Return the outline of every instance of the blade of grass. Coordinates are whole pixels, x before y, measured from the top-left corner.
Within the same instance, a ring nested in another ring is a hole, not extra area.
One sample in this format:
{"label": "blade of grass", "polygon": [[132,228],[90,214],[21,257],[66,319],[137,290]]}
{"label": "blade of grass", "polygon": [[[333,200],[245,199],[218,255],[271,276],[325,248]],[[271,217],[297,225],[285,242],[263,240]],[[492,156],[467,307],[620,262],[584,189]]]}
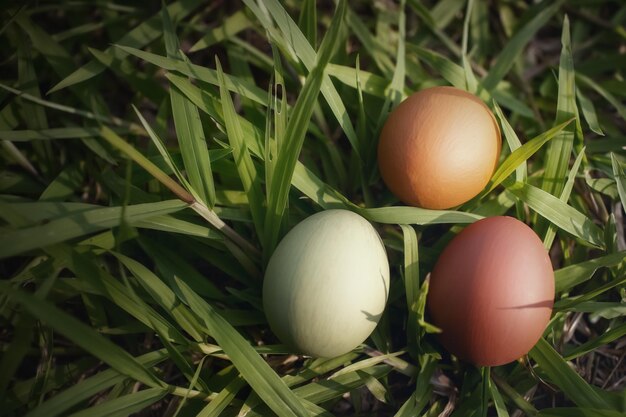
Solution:
{"label": "blade of grass", "polygon": [[300,13],[298,21],[298,25],[300,29],[305,36],[309,44],[314,48],[317,46],[317,21],[318,23],[317,15],[316,0],[304,0],[300,10]]}
{"label": "blade of grass", "polygon": [[[314,50],[293,20],[277,0],[268,0],[263,3],[275,20],[286,39],[292,42],[292,49],[296,51],[298,57],[310,72],[322,62],[324,61],[328,62],[330,58],[323,60],[317,55]],[[339,94],[333,84],[328,75],[322,74],[322,81],[320,89],[336,119],[346,135],[355,153],[361,157],[361,152],[354,128]],[[243,0],[245,4],[253,10],[253,12],[258,10],[251,0]],[[265,29],[272,33],[273,28],[266,25],[265,19],[256,15],[264,25]],[[321,46],[318,55],[322,50]],[[326,37],[329,36],[327,32]]]}
{"label": "blade of grass", "polygon": [[612,165],[613,173],[617,186],[618,193],[622,204],[622,208],[626,211],[626,175],[614,153],[611,152],[611,161]]}
{"label": "blade of grass", "polygon": [[[191,186],[198,195],[200,200],[211,209],[215,204],[215,190],[206,140],[204,134],[197,107],[192,103],[180,92],[174,88],[170,88],[170,97],[172,109],[172,114],[185,169]],[[166,7],[163,7],[162,11],[164,38],[168,58],[173,59],[184,60],[178,49],[179,47],[174,28]]]}
{"label": "blade of grass", "polygon": [[404,284],[408,309],[407,330],[407,342],[409,351],[413,357],[417,357],[418,333],[417,329],[418,319],[418,315],[417,308],[420,289],[419,274],[419,263],[418,240],[415,230],[412,226],[400,224],[402,230],[404,239]]}
{"label": "blade of grass", "polygon": [[[66,216],[49,222],[45,224],[6,232],[0,238],[0,259],[16,255],[33,249],[40,248],[113,227],[118,226],[122,220],[122,211],[125,207],[107,207]],[[126,222],[131,223],[151,217],[182,210],[186,207],[186,203],[176,200],[163,201],[165,202],[140,204],[126,207],[124,213]]]}
{"label": "blade of grass", "polygon": [[490,184],[487,191],[482,195],[490,193],[522,164],[538,151],[545,143],[554,138],[575,119],[571,119],[556,126],[532,139],[513,151],[497,169],[490,180]]}
{"label": "blade of grass", "polygon": [[516,183],[506,189],[523,201],[544,218],[548,220],[556,226],[592,245],[599,247],[604,247],[603,231],[582,213],[547,192],[528,184],[522,183]]}
{"label": "blade of grass", "polygon": [[[559,199],[565,203],[568,201],[581,163],[585,155],[585,148],[583,148],[574,162],[571,169],[564,187],[562,191]],[[544,246],[548,251],[551,247],[554,239],[556,235],[556,229],[552,224],[546,232],[543,240]]]}
{"label": "blade of grass", "polygon": [[[147,45],[163,34],[158,23],[161,21],[161,13],[159,12],[143,22],[126,34],[116,42],[122,44],[137,48],[140,48]],[[96,76],[107,68],[97,60],[92,59],[61,81],[48,91],[48,94],[88,80]],[[174,20],[178,21],[183,19],[193,12],[202,2],[199,0],[181,0],[167,6],[167,10]],[[125,57],[124,52],[116,51],[114,47],[110,47],[105,50],[106,53],[113,53],[117,57],[121,59]]]}
{"label": "blade of grass", "polygon": [[218,73],[218,79],[220,83],[220,93],[223,115],[229,142],[231,146],[236,167],[245,191],[257,234],[261,239],[264,235],[264,222],[265,218],[264,205],[264,197],[261,187],[261,181],[247,148],[241,127],[238,122],[230,94],[226,88],[224,76],[219,60],[216,56],[216,65]]}
{"label": "blade of grass", "polygon": [[569,399],[581,407],[589,407],[603,409],[610,409],[609,404],[586,382],[567,363],[542,337],[529,354],[537,363],[540,370],[548,376],[551,382],[557,385]]}
{"label": "blade of grass", "polygon": [[203,320],[211,335],[228,356],[248,383],[273,411],[280,416],[308,416],[308,413],[302,404],[295,395],[243,337],[207,303],[190,289],[182,280],[176,278],[180,293],[184,296],[182,300]]}
{"label": "blade of grass", "polygon": [[[110,369],[100,372],[81,381],[81,383],[74,385],[59,393],[42,403],[28,413],[25,417],[55,417],[59,415],[66,415],[66,411],[80,403],[91,398],[98,393],[103,391],[127,379],[126,375],[119,372],[114,369]],[[136,358],[137,362],[146,367],[151,367],[167,359],[167,355],[165,349],[156,351],[145,354]]]}
{"label": "blade of grass", "polygon": [[150,388],[138,392],[134,392],[96,405],[71,414],[70,417],[124,417],[142,410],[148,407],[163,398],[169,392],[165,389],[159,388]]}
{"label": "blade of grass", "polygon": [[565,267],[555,271],[555,289],[556,293],[567,291],[577,285],[589,280],[598,269],[604,267],[610,267],[622,263],[626,258],[626,251],[622,251],[616,253],[607,255]]}
{"label": "blade of grass", "polygon": [[22,291],[15,290],[3,281],[0,285],[0,290],[11,297],[13,301],[18,303],[33,316],[51,326],[81,348],[90,353],[121,373],[154,388],[163,389],[167,385],[155,376],[153,372],[140,363],[127,352],[109,340],[99,334],[89,326],[59,309],[49,302],[42,300]]}
{"label": "blade of grass", "polygon": [[545,25],[554,14],[558,11],[562,4],[562,0],[557,0],[539,12],[523,27],[517,31],[515,35],[511,38],[497,58],[494,64],[490,69],[486,77],[482,80],[481,87],[489,91],[494,90],[498,84],[507,74],[514,64],[519,55],[538,30]]}
{"label": "blade of grass", "polygon": [[626,335],[626,324],[622,324],[607,331],[600,336],[581,345],[571,350],[568,350],[566,356],[564,356],[564,360],[569,361],[610,343]]}
{"label": "blade of grass", "polygon": [[273,194],[268,196],[268,205],[265,224],[266,236],[264,248],[267,254],[271,254],[277,243],[280,231],[280,227],[287,202],[293,173],[303,144],[305,135],[324,76],[324,68],[331,58],[341,29],[346,8],[346,2],[342,0],[338,5],[329,30],[322,42],[315,66],[308,75],[303,88],[296,102],[286,128],[286,136],[291,139],[283,144],[278,154],[271,182],[271,187]]}
{"label": "blade of grass", "polygon": [[238,11],[224,19],[224,23],[217,27],[212,28],[189,49],[190,54],[207,48],[230,38],[251,27],[252,23],[245,13],[242,11]]}

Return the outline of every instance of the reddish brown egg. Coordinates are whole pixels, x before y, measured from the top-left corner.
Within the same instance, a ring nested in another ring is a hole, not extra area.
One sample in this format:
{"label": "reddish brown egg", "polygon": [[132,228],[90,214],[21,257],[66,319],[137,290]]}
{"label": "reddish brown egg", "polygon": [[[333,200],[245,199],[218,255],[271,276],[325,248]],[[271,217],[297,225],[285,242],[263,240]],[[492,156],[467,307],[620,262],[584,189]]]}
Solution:
{"label": "reddish brown egg", "polygon": [[480,366],[493,366],[505,364],[519,358],[528,352],[540,338],[550,318],[554,296],[554,275],[548,254],[538,236],[524,223],[510,217],[499,216],[483,219],[470,225],[457,235],[442,252],[432,272],[427,303],[433,323],[441,329],[440,340],[449,351],[459,357]]}
{"label": "reddish brown egg", "polygon": [[465,91],[452,87],[433,87],[418,92],[410,96],[391,112],[381,132],[378,148],[378,163],[383,180],[391,191],[406,204],[432,209],[446,209],[462,204],[477,195],[487,184],[496,166],[501,148],[500,131],[494,116],[486,105],[477,97]]}

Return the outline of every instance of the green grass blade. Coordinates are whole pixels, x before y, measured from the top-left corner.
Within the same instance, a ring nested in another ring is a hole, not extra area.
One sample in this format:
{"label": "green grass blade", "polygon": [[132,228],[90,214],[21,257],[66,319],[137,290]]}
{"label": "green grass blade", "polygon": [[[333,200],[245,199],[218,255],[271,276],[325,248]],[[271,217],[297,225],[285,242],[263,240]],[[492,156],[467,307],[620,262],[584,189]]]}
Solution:
{"label": "green grass blade", "polygon": [[604,247],[603,231],[582,213],[562,201],[558,198],[538,188],[528,184],[516,183],[507,189],[517,197],[527,204],[540,215],[551,222],[556,226],[581,239],[597,247]]}
{"label": "green grass blade", "polygon": [[591,130],[599,135],[605,136],[603,132],[599,122],[595,107],[592,101],[587,97],[583,94],[580,88],[576,88],[576,93],[582,114],[588,125]]}
{"label": "green grass blade", "polygon": [[169,392],[165,389],[159,388],[150,388],[138,392],[134,392],[96,405],[71,414],[70,417],[125,417],[131,414],[136,413],[148,407],[163,398]]}
{"label": "green grass blade", "polygon": [[[170,88],[170,98],[174,123],[185,168],[191,187],[204,203],[211,209],[215,204],[215,190],[209,155],[203,129],[197,107],[175,88]],[[164,37],[168,58],[183,60],[178,48],[178,42],[167,8],[163,7],[163,19]]]}
{"label": "green grass blade", "polygon": [[3,281],[0,285],[0,290],[10,296],[12,300],[20,304],[27,311],[36,318],[48,324],[69,339],[78,346],[90,353],[121,373],[154,388],[163,388],[167,385],[155,376],[152,372],[128,353],[112,342],[99,334],[89,326],[47,302],[22,291],[15,290]]}
{"label": "green grass blade", "polygon": [[412,226],[404,225],[400,225],[403,233],[404,241],[404,284],[408,309],[407,332],[407,342],[409,350],[415,358],[417,354],[418,333],[417,331],[418,317],[418,300],[420,289],[418,239],[415,230]]}
{"label": "green grass blade", "polygon": [[537,136],[518,148],[514,150],[498,168],[491,178],[488,190],[485,194],[490,193],[510,175],[523,163],[529,159],[533,155],[547,142],[556,136],[574,120],[571,119]]}
{"label": "green grass blade", "polygon": [[346,8],[346,1],[340,1],[329,30],[322,42],[315,66],[309,74],[288,121],[285,134],[291,139],[283,144],[278,153],[271,182],[272,195],[268,195],[268,206],[265,224],[266,236],[266,243],[264,247],[267,254],[271,254],[278,241],[283,214],[287,204],[290,186],[294,171],[318,94],[324,77],[324,68],[330,60],[341,29]]}
{"label": "green grass blade", "polygon": [[616,253],[607,255],[565,267],[555,271],[555,290],[557,293],[567,291],[575,286],[580,284],[590,279],[599,268],[615,266],[623,262],[626,258],[626,251],[622,251]]}
{"label": "green grass blade", "polygon": [[238,375],[223,388],[213,400],[198,413],[196,417],[218,417],[232,401],[241,389],[246,386],[246,381],[240,376]]}
{"label": "green grass blade", "polygon": [[564,359],[569,361],[610,343],[626,335],[626,324],[622,324],[607,331],[602,335],[587,342],[571,350],[568,350]]}
{"label": "green grass blade", "polygon": [[359,209],[355,210],[364,217],[373,222],[388,224],[408,224],[425,225],[454,223],[472,223],[483,218],[483,216],[459,211],[435,210],[431,210],[414,207],[399,206],[395,207],[387,207],[377,208]]}
{"label": "green grass blade", "polygon": [[[292,47],[298,55],[298,57],[310,72],[322,62],[321,58],[316,56],[315,50],[309,43],[296,24],[277,0],[267,0],[264,3],[286,38],[293,42]],[[322,74],[321,92],[327,102],[339,124],[342,128],[357,155],[361,155],[358,138],[341,97],[332,83],[328,75]],[[244,3],[254,11],[258,10],[251,0],[244,0]],[[263,19],[257,15],[257,17],[264,25],[265,29],[269,31],[272,27],[267,26]]]}
{"label": "green grass blade", "polygon": [[[545,166],[541,188],[552,195],[560,195],[565,184],[567,171],[573,146],[576,125],[572,124],[565,129],[551,142],[547,150],[544,166]],[[558,95],[556,123],[561,123],[574,117],[578,118],[578,113],[575,98],[575,77],[570,39],[569,21],[566,16],[563,23],[562,38],[562,47],[559,70],[559,91]]]}
{"label": "green grass blade", "polygon": [[541,338],[529,354],[537,363],[540,370],[548,376],[551,382],[557,385],[569,399],[581,407],[588,407],[604,409],[610,408],[605,400],[571,368],[563,358],[542,338]]}
{"label": "green grass blade", "polygon": [[622,208],[626,211],[626,175],[614,153],[611,153],[611,161],[612,165],[613,173],[617,186],[618,193],[622,204]]}
{"label": "green grass blade", "polygon": [[517,31],[504,48],[489,71],[488,75],[482,81],[481,86],[488,91],[494,90],[498,84],[507,74],[514,64],[519,55],[538,30],[545,25],[554,14],[558,11],[561,6],[562,1],[555,1],[555,2],[539,12],[523,27]]}
{"label": "green grass blade", "polygon": [[[585,155],[584,147],[574,162],[571,169],[564,187],[559,198],[562,201],[566,203],[569,199],[580,165]],[[554,225],[550,225],[547,230],[543,240],[544,246],[548,251],[551,248],[553,241],[556,236],[556,229]]]}
{"label": "green grass blade", "polygon": [[611,92],[606,89],[592,79],[580,73],[576,73],[576,81],[578,81],[594,90],[615,108],[622,119],[626,120],[626,105],[612,94]]}
{"label": "green grass blade", "polygon": [[496,386],[489,375],[487,382],[490,395],[493,400],[496,410],[498,417],[509,417],[509,414],[501,394]]}
{"label": "green grass blade", "polygon": [[[159,37],[162,33],[158,24],[161,19],[161,13],[157,13],[140,24],[122,37],[117,42],[131,47],[140,48],[147,45]],[[48,94],[88,80],[96,76],[107,68],[98,61],[92,59],[61,81],[48,91]],[[190,14],[201,4],[201,0],[181,0],[167,6],[167,10],[174,20],[181,20]],[[110,47],[105,50],[106,53],[113,53],[120,59],[125,57],[125,53],[116,52],[114,47]]]}
{"label": "green grass blade", "polygon": [[273,411],[280,416],[308,416],[307,411],[295,395],[243,337],[207,303],[190,289],[184,282],[176,278],[184,302],[203,320],[211,335],[228,356],[248,383]]}
{"label": "green grass blade", "polygon": [[230,94],[226,88],[224,76],[219,59],[216,58],[216,63],[220,85],[220,93],[223,115],[229,142],[231,146],[236,167],[245,191],[257,234],[261,239],[264,235],[264,222],[265,218],[264,205],[264,197],[261,186],[261,179],[257,172],[247,147],[243,132],[238,120]]}
{"label": "green grass blade", "polygon": [[[120,373],[114,369],[109,369],[98,373],[81,381],[81,383],[73,386],[55,395],[39,405],[28,413],[25,417],[55,417],[61,415],[67,415],[65,412],[78,404],[91,398],[95,395],[128,378],[125,374]],[[148,353],[136,358],[137,362],[146,367],[151,367],[167,359],[167,355],[165,349],[160,350]]]}
{"label": "green grass blade", "polygon": [[298,25],[300,29],[305,36],[309,44],[315,49],[317,45],[317,21],[318,23],[317,15],[316,0],[304,0],[302,4],[298,21]]}
{"label": "green grass blade", "polygon": [[63,217],[42,225],[4,232],[0,238],[0,259],[16,255],[33,249],[40,248],[120,225],[122,219],[130,224],[154,216],[180,211],[186,207],[186,203],[176,200],[170,200],[157,203],[148,203],[125,207],[108,207],[79,213]]}
{"label": "green grass blade", "polygon": [[199,51],[226,40],[251,27],[252,23],[243,11],[238,11],[227,17],[222,25],[211,29],[188,50],[191,53]]}

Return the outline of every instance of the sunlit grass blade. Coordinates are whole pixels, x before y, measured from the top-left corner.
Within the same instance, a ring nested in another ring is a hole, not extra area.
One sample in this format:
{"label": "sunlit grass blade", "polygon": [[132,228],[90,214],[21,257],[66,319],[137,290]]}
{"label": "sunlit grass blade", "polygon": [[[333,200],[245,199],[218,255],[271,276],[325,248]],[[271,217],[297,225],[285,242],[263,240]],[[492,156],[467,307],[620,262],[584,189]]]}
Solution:
{"label": "sunlit grass blade", "polygon": [[346,8],[346,1],[340,1],[329,30],[322,42],[315,66],[309,74],[302,90],[290,115],[285,134],[291,139],[283,145],[278,154],[271,183],[272,195],[268,195],[268,206],[265,224],[266,238],[264,247],[268,254],[272,252],[278,241],[283,214],[287,203],[292,177],[303,143],[314,105],[317,99],[324,76],[324,68],[331,58],[341,29]]}
{"label": "sunlit grass blade", "polygon": [[[161,13],[157,13],[140,24],[118,40],[118,43],[136,48],[140,48],[148,44],[158,38],[162,33],[158,24],[161,20]],[[107,68],[97,60],[92,60],[77,69],[71,74],[51,88],[48,94],[88,80],[96,76]],[[175,21],[181,20],[193,12],[193,10],[201,4],[201,0],[181,0],[167,6],[167,11]],[[112,47],[108,47],[105,52],[113,52],[118,58],[122,58],[126,55],[116,50]]]}
{"label": "sunlit grass blade", "polygon": [[168,391],[162,388],[149,388],[138,392],[134,392],[111,400],[100,403],[94,406],[71,414],[71,417],[124,417],[130,414],[136,413],[148,407],[167,395]]}
{"label": "sunlit grass blade", "polygon": [[404,236],[404,285],[408,310],[407,329],[407,342],[409,350],[415,358],[417,354],[417,340],[418,334],[417,330],[418,318],[417,314],[419,291],[420,293],[419,265],[418,239],[414,228],[407,225],[400,225]]}
{"label": "sunlit grass blade", "polygon": [[[203,129],[197,107],[187,99],[184,95],[174,88],[170,88],[170,97],[174,122],[186,173],[189,179],[190,185],[197,194],[202,202],[211,208],[215,205],[215,190],[209,155]],[[163,19],[164,37],[168,58],[184,60],[178,48],[178,41],[167,8],[163,7]]]}
{"label": "sunlit grass blade", "polygon": [[257,354],[249,343],[223,318],[216,313],[214,309],[190,289],[184,282],[177,278],[177,284],[182,295],[182,299],[203,321],[211,334],[249,384],[273,411],[280,416],[308,416],[307,411],[295,395],[261,357]]}
{"label": "sunlit grass blade", "polygon": [[222,389],[213,400],[198,413],[196,417],[218,417],[232,401],[240,390],[246,385],[246,381],[240,376],[238,375]]}
{"label": "sunlit grass blade", "polygon": [[626,175],[617,158],[614,153],[611,153],[611,161],[612,165],[613,173],[617,186],[618,193],[622,204],[622,208],[626,211]]}
{"label": "sunlit grass blade", "polygon": [[509,417],[509,414],[503,399],[497,387],[493,382],[490,375],[487,382],[490,395],[494,403],[498,417]]}
{"label": "sunlit grass blade", "polygon": [[97,357],[121,373],[154,388],[163,388],[167,385],[155,376],[153,372],[140,363],[128,353],[112,342],[99,334],[89,326],[85,324],[46,301],[42,300],[22,291],[12,289],[8,284],[3,282],[0,286],[0,291],[10,296],[13,301],[18,303],[33,316],[49,325],[86,351]]}
{"label": "sunlit grass blade", "polygon": [[[292,47],[296,52],[301,61],[310,72],[323,61],[316,53],[300,30],[297,25],[277,0],[268,0],[263,3],[267,8],[276,22],[279,28],[288,40],[292,42]],[[326,100],[339,124],[342,128],[354,150],[358,155],[362,155],[359,146],[359,141],[351,121],[347,115],[347,111],[339,94],[332,83],[328,75],[322,74],[321,92]],[[265,25],[265,20],[257,16],[267,30],[273,29]],[[250,7],[252,3],[252,0],[244,0],[244,3]],[[322,47],[317,53],[321,53]],[[254,11],[257,7],[251,8]]]}
{"label": "sunlit grass blade", "polygon": [[551,382],[557,385],[569,399],[581,407],[590,407],[602,409],[608,409],[610,408],[606,401],[586,382],[567,363],[550,345],[545,339],[541,338],[529,354],[537,363],[540,370],[548,376]]}
{"label": "sunlit grass blade", "polygon": [[[552,195],[561,196],[566,180],[566,174],[574,145],[578,116],[575,93],[575,75],[571,47],[569,21],[566,15],[564,19],[561,40],[562,46],[559,69],[559,84],[556,123],[560,123],[576,117],[576,124],[571,124],[555,137],[548,147],[544,163],[544,170],[541,188]],[[546,247],[551,244],[555,233],[553,227],[541,220],[538,227],[538,233],[543,236]]]}
{"label": "sunlit grass blade", "polygon": [[317,48],[317,13],[316,0],[304,0],[302,5],[298,22],[299,27],[309,43],[313,48]]}
{"label": "sunlit grass blade", "polygon": [[414,224],[423,225],[453,223],[472,223],[483,218],[483,216],[459,211],[435,210],[431,210],[414,207],[396,206],[398,207],[384,207],[378,208],[358,209],[357,212],[369,220],[380,223],[391,224]]}
{"label": "sunlit grass blade", "polygon": [[510,175],[523,163],[539,150],[544,144],[557,135],[574,120],[570,119],[532,139],[513,151],[501,165],[497,169],[490,181],[486,194],[490,193]]}
{"label": "sunlit grass blade", "polygon": [[[14,230],[3,233],[0,239],[0,258],[5,258],[31,250],[62,242],[105,229],[118,226],[122,220],[130,224],[150,217],[180,211],[187,206],[184,202],[176,200],[163,201],[165,202],[143,204],[125,207],[105,207],[71,215],[54,220],[40,226],[35,226],[23,229]],[[124,209],[124,219],[121,218]]]}
{"label": "sunlit grass blade", "polygon": [[561,229],[597,247],[604,247],[603,231],[582,213],[562,201],[558,198],[538,188],[528,184],[520,183],[515,183],[507,189],[527,204],[540,215]]}
{"label": "sunlit grass blade", "polygon": [[227,136],[233,152],[233,156],[237,170],[247,196],[248,202],[256,230],[257,234],[261,239],[264,235],[264,222],[265,218],[264,203],[265,198],[262,192],[261,185],[261,181],[246,145],[244,136],[235,111],[230,94],[226,87],[223,73],[219,59],[216,58],[216,63],[220,85],[220,93],[223,115],[226,128]]}
{"label": "sunlit grass blade", "polygon": [[555,272],[555,289],[557,293],[568,290],[575,286],[580,284],[590,279],[599,268],[617,265],[626,260],[626,251],[622,251],[616,253],[607,255],[565,267],[556,271]]}
{"label": "sunlit grass blade", "polygon": [[[559,198],[563,202],[567,203],[570,197],[571,192],[579,169],[582,161],[585,156],[585,148],[583,148],[575,160],[570,171],[566,182]],[[556,229],[554,225],[550,225],[547,230],[543,240],[544,246],[548,251],[551,248],[553,241],[556,236]]]}

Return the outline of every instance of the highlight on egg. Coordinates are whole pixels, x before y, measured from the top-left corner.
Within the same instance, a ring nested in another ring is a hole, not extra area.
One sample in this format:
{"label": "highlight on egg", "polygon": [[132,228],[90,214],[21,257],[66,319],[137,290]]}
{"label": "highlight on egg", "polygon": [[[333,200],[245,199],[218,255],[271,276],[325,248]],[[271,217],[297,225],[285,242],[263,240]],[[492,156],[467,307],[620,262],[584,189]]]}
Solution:
{"label": "highlight on egg", "polygon": [[326,210],[309,217],[294,227],[280,242],[268,263],[263,284],[263,304],[266,316],[272,330],[283,343],[304,354],[316,357],[335,357],[350,351],[366,340],[376,326],[384,310],[389,290],[389,266],[383,242],[375,229],[367,220],[355,213],[345,210]]}
{"label": "highlight on egg", "polygon": [[392,193],[406,204],[431,209],[448,209],[468,201],[483,190],[495,170],[501,149],[500,129],[492,112],[479,98],[465,91],[452,87],[432,87],[412,94],[390,113],[381,132],[378,147],[378,163],[382,178]]}
{"label": "highlight on egg", "polygon": [[431,274],[427,305],[433,323],[442,330],[438,337],[446,349],[458,357],[480,366],[495,366],[505,364],[523,356],[533,347],[542,335],[551,316],[555,290],[552,266],[547,252],[538,236],[525,223],[510,217],[499,216],[483,219],[468,226],[453,239],[442,252]]}

